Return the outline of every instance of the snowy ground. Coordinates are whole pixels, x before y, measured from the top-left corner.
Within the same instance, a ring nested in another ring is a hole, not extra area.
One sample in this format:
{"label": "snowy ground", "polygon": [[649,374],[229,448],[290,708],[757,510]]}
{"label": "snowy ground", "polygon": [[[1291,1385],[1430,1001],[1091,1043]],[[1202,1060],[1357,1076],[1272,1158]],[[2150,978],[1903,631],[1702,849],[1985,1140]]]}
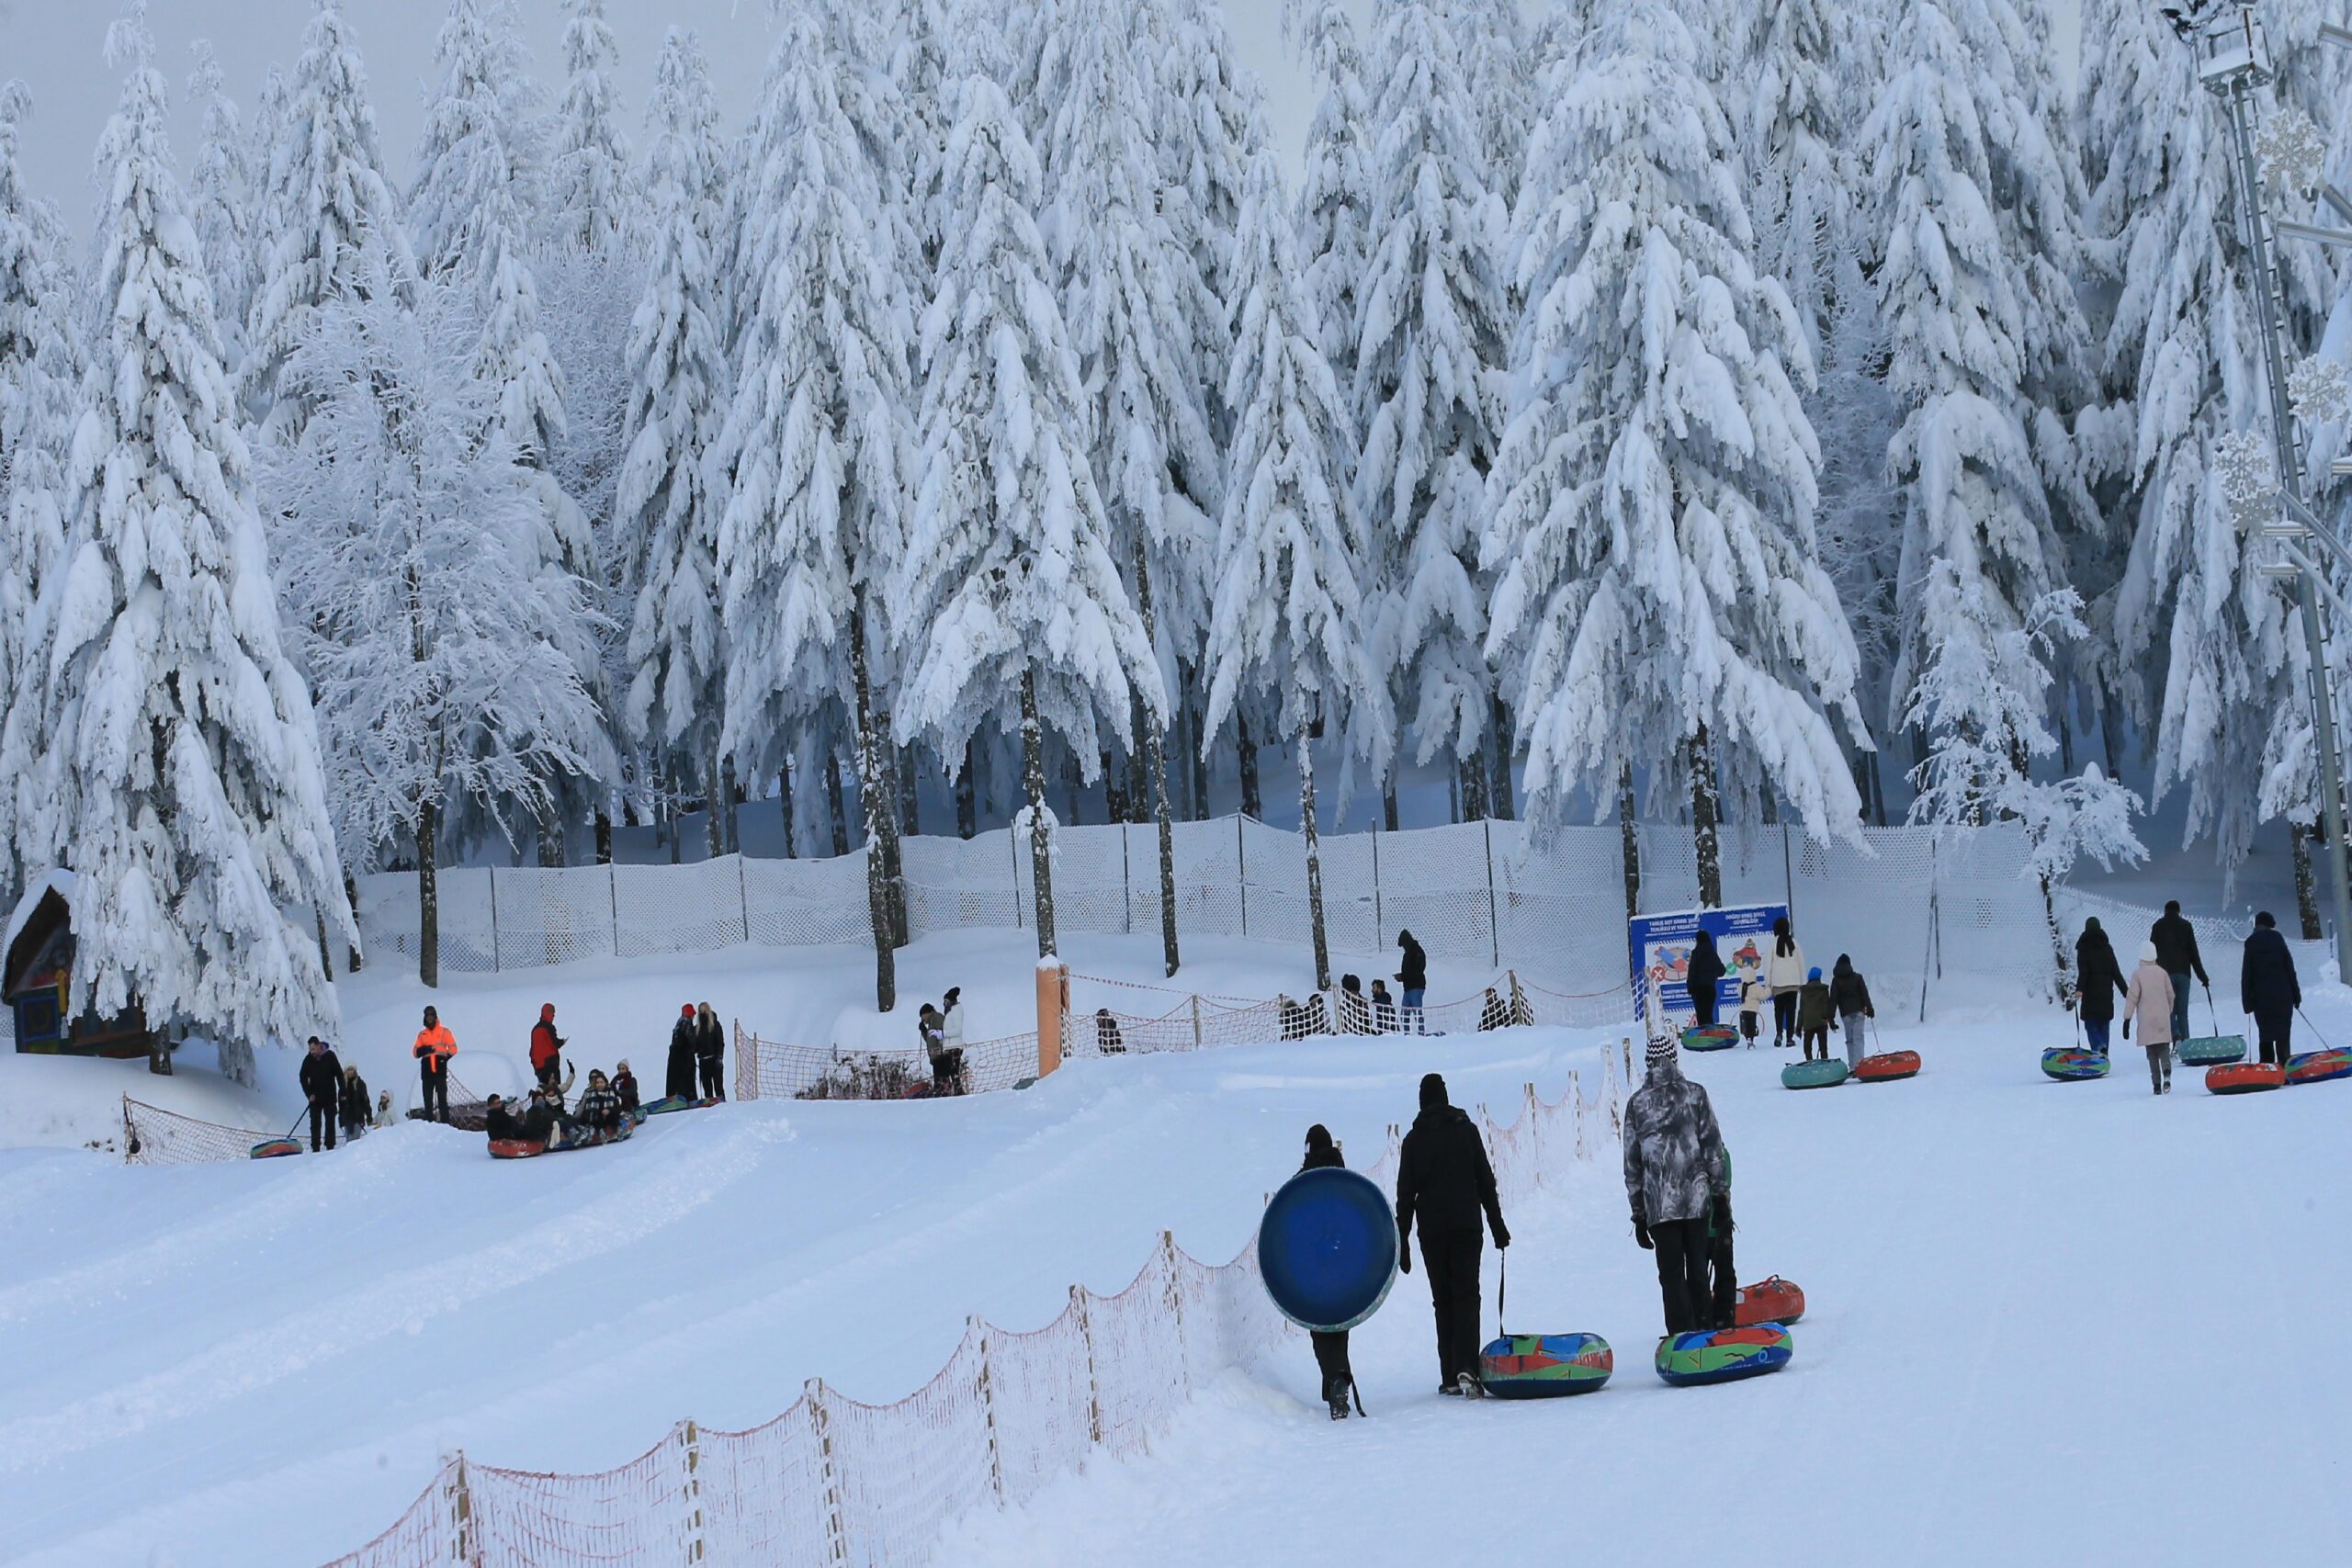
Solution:
{"label": "snowy ground", "polygon": [[[940,1563],[1554,1562],[1566,1531],[1594,1562],[2327,1562],[2352,1521],[2341,1499],[2352,1368],[2294,1342],[2352,1283],[2352,1254],[2324,1184],[2341,1173],[2352,1083],[2215,1100],[2190,1077],[2157,1101],[2131,1059],[2105,1084],[2050,1085],[2034,1055],[2066,1031],[2047,1012],[1887,1030],[1929,1060],[1917,1081],[1799,1095],[1778,1089],[1770,1052],[1699,1059],[1736,1156],[1744,1275],[1789,1274],[1813,1299],[1790,1372],[1729,1390],[1668,1391],[1645,1371],[1657,1297],[1605,1152],[1568,1191],[1514,1213],[1513,1325],[1600,1331],[1621,1349],[1617,1382],[1567,1406],[1464,1408],[1435,1397],[1424,1288],[1416,1275],[1356,1340],[1370,1421],[1334,1427],[1308,1406],[1313,1368],[1304,1346],[1204,1396],[1146,1461],[1098,1463],[1019,1513],[978,1517],[942,1546]],[[1433,1041],[1323,1042],[1077,1066],[1033,1091],[933,1104],[754,1104],[656,1121],[624,1147],[513,1167],[486,1160],[476,1137],[411,1124],[326,1159],[142,1170],[69,1149],[0,1152],[1,1562],[51,1564],[316,1562],[365,1540],[403,1509],[450,1446],[500,1465],[591,1471],[635,1455],[682,1416],[741,1427],[786,1407],[810,1376],[869,1401],[908,1393],[947,1357],[971,1312],[1018,1328],[1055,1317],[1069,1283],[1124,1286],[1166,1228],[1204,1258],[1237,1252],[1314,1119],[1367,1158],[1434,1065],[1466,1100],[1506,1104],[1530,1078],[1555,1095],[1603,1034],[1547,1031]],[[758,953],[695,976],[540,973],[523,986],[444,988],[461,1035],[520,1034],[544,989],[573,1021],[581,1066],[665,1022],[678,987],[821,1010],[820,983],[854,1003],[865,976],[772,974]],[[347,994],[354,1042],[404,1041],[412,996],[390,975]],[[1217,956],[1244,994],[1276,985],[1293,955],[1266,945]],[[985,956],[949,949],[917,954],[910,994],[930,994]],[[2352,994],[2331,987],[2311,1008],[2321,1029],[2352,1042]],[[0,1062],[0,1100],[28,1064]]]}

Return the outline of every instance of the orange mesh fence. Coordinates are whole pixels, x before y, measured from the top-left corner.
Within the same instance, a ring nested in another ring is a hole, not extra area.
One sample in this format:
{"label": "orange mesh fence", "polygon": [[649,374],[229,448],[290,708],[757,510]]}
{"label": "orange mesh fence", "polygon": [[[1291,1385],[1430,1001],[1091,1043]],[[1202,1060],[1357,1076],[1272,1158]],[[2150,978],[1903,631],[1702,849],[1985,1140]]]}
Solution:
{"label": "orange mesh fence", "polygon": [[[975,1318],[947,1364],[915,1393],[883,1405],[853,1401],[816,1382],[776,1419],[744,1432],[716,1432],[683,1421],[651,1450],[613,1471],[557,1475],[480,1466],[454,1455],[400,1521],[329,1568],[634,1568],[713,1562],[797,1568],[907,1568],[933,1560],[945,1530],[978,1506],[1023,1505],[1049,1481],[1084,1466],[1091,1452],[1143,1453],[1187,1399],[1230,1369],[1250,1365],[1291,1332],[1267,1297],[1257,1270],[1255,1242],[1221,1266],[1199,1261],[1167,1237],[1126,1288],[1108,1296],[1077,1286],[1057,1318],[1035,1331],[1007,1331]],[[1510,1203],[1566,1179],[1572,1164],[1601,1147],[1600,1126],[1618,1118],[1620,1048],[1604,1047],[1597,1098],[1574,1073],[1561,1100],[1544,1102],[1529,1085],[1508,1124],[1481,1111],[1499,1189]],[[1399,1142],[1392,1125],[1380,1154],[1359,1168],[1385,1187],[1393,1183]]]}
{"label": "orange mesh fence", "polygon": [[282,1132],[261,1132],[215,1123],[141,1102],[126,1096],[123,1100],[126,1164],[169,1165],[249,1158],[254,1144],[288,1135]]}

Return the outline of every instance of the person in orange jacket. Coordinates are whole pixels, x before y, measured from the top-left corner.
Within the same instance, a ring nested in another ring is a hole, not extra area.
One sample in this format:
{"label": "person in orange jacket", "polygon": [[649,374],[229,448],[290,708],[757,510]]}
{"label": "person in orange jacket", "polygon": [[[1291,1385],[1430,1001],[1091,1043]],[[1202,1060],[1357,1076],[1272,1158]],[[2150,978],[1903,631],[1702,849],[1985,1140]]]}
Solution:
{"label": "person in orange jacket", "polygon": [[550,1001],[542,1005],[538,1022],[533,1026],[530,1037],[529,1058],[535,1073],[542,1086],[549,1085],[559,1077],[561,1068],[561,1054],[565,1042],[557,1034],[554,1024],[555,1008]]}
{"label": "person in orange jacket", "polygon": [[437,1101],[439,1122],[449,1122],[447,1087],[449,1060],[458,1051],[452,1032],[439,1021],[436,1008],[427,1005],[423,1011],[423,1027],[416,1038],[412,1055],[420,1063],[424,1118],[435,1120],[435,1107]]}

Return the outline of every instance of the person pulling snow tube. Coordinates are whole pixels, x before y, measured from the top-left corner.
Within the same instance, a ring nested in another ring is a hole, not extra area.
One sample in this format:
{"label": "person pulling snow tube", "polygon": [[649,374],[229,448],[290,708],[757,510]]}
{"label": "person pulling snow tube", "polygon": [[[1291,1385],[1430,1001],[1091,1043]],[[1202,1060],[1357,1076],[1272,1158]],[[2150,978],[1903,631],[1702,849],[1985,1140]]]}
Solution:
{"label": "person pulling snow tube", "polygon": [[1853,1075],[1856,1080],[1864,1083],[1896,1081],[1917,1077],[1922,1068],[1918,1053],[1905,1050],[1864,1056]]}
{"label": "person pulling snow tube", "polygon": [[1654,1366],[1661,1379],[1675,1387],[1702,1386],[1731,1382],[1777,1371],[1792,1359],[1793,1341],[1786,1327],[1775,1322],[1747,1326],[1671,1335],[1659,1340]]}
{"label": "person pulling snow tube", "polygon": [[1781,1077],[1784,1089],[1805,1089],[1838,1086],[1847,1081],[1849,1075],[1848,1065],[1841,1059],[1827,1058],[1808,1060],[1791,1064],[1782,1069]]}
{"label": "person pulling snow tube", "polygon": [[2074,1047],[2047,1049],[2041,1055],[2041,1070],[2051,1078],[2060,1081],[2088,1081],[2108,1077],[2111,1064],[2107,1053]]}
{"label": "person pulling snow tube", "polygon": [[2286,1071],[2286,1081],[2291,1085],[2317,1083],[2352,1077],[2352,1048],[2329,1048],[2291,1055]]}
{"label": "person pulling snow tube", "polygon": [[2271,1064],[2238,1064],[2210,1068],[2206,1075],[2206,1087],[2214,1094],[2226,1096],[2272,1090],[2284,1087],[2287,1080],[2285,1069]]}
{"label": "person pulling snow tube", "polygon": [[1287,1319],[1311,1331],[1331,1333],[1351,1329],[1369,1319],[1384,1303],[1398,1275],[1399,1246],[1398,1225],[1385,1193],[1365,1176],[1338,1166],[1300,1170],[1273,1193],[1261,1218],[1257,1245],[1261,1276],[1272,1301]]}

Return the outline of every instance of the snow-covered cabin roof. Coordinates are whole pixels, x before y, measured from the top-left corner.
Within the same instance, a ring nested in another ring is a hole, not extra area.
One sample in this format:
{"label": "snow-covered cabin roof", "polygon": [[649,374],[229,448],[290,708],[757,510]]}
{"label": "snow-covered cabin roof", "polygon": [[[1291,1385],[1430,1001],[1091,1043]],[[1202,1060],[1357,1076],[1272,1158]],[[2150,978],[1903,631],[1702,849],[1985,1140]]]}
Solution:
{"label": "snow-covered cabin roof", "polygon": [[57,868],[50,871],[41,878],[29,885],[9,916],[5,934],[0,936],[0,955],[10,951],[46,894],[53,892],[71,908],[76,878],[71,870]]}

